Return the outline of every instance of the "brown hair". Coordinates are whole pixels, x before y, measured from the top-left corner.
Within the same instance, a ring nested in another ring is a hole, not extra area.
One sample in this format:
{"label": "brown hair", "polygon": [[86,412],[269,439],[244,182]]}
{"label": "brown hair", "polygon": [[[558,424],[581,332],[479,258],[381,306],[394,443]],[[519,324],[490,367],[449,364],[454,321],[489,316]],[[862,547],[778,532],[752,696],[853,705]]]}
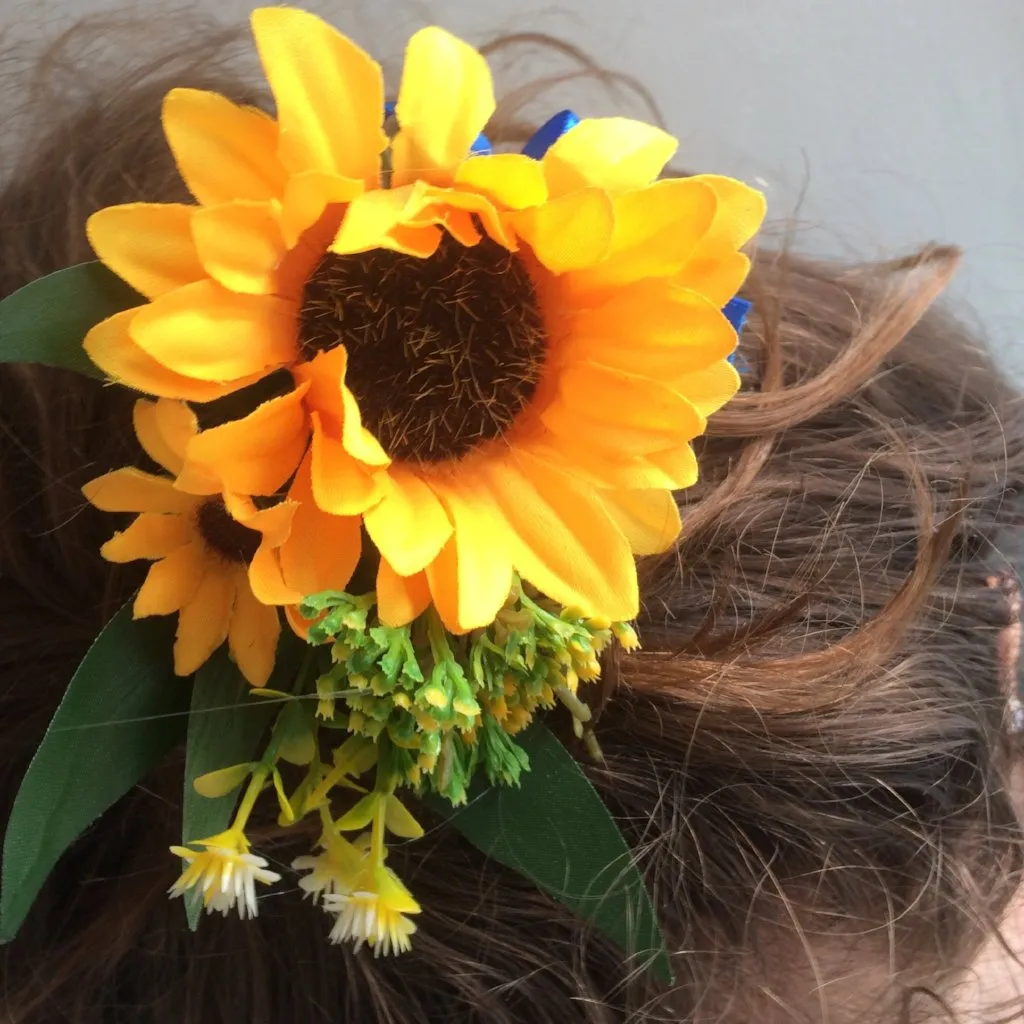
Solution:
{"label": "brown hair", "polygon": [[[821,266],[784,254],[760,253],[746,291],[756,310],[743,338],[744,392],[712,421],[701,451],[702,482],[681,496],[686,527],[675,552],[642,564],[644,651],[607,666],[608,690],[598,732],[608,765],[586,769],[619,820],[649,881],[674,957],[678,982],[667,988],[519,876],[486,859],[437,821],[413,851],[393,854],[425,907],[412,954],[381,960],[326,945],[321,914],[294,898],[264,898],[257,923],[208,918],[194,936],[164,894],[176,868],[165,847],[179,839],[180,755],[125,799],[65,857],[16,941],[3,951],[3,1022],[281,1023],[318,1020],[551,1024],[670,1020],[909,1020],[919,1007],[941,1005],[950,983],[998,922],[1020,880],[1024,845],[1005,786],[1011,761],[996,643],[1011,614],[1004,594],[984,581],[1004,564],[1005,530],[1022,525],[1016,495],[1024,483],[1024,407],[981,348],[951,317],[929,308],[957,265],[956,253],[936,246],[903,261],[868,267]],[[54,370],[0,367],[0,792],[7,806],[78,656],[139,578],[133,567],[113,572],[96,553],[112,524],[82,502],[80,484],[138,454],[128,431],[130,395]],[[159,130],[159,102],[171,84],[217,89],[245,102],[261,100],[227,71],[234,33],[175,39],[169,23],[153,61],[103,63],[94,45],[115,43],[124,27],[107,20],[67,35],[18,86],[26,98],[0,192],[0,295],[42,274],[90,257],[82,226],[90,211],[118,202],[186,199]],[[261,847],[283,866],[297,853],[269,826]],[[499,140],[515,136],[515,111],[503,106],[490,131]]]}

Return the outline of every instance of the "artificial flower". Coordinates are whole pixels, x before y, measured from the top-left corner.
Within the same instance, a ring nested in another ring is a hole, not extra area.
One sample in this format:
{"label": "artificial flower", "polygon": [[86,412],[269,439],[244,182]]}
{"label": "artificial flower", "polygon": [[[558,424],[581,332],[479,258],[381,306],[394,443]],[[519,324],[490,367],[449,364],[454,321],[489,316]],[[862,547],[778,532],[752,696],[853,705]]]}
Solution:
{"label": "artificial flower", "polygon": [[[519,153],[470,154],[495,105],[490,71],[478,51],[436,27],[417,32],[408,45],[391,138],[384,130],[381,68],[356,45],[310,12],[268,7],[253,14],[255,40],[275,102],[276,118],[206,91],[174,90],[163,107],[165,133],[196,204],[134,204],[102,210],[89,221],[89,236],[99,258],[150,301],[98,325],[85,341],[88,353],[112,378],[155,396],[205,403],[287,372],[289,388],[190,440],[176,486],[197,494],[277,495],[287,486],[293,501],[338,521],[330,543],[296,521],[282,556],[294,580],[321,581],[324,553],[335,559],[331,586],[340,590],[359,559],[362,527],[380,555],[376,589],[381,620],[398,627],[433,603],[449,631],[463,632],[489,624],[507,599],[514,572],[560,604],[615,621],[633,618],[639,602],[634,556],[667,550],[681,527],[672,491],[693,484],[698,473],[691,442],[739,386],[728,358],[737,336],[719,308],[735,294],[750,265],[740,250],[758,228],[765,208],[760,194],[731,179],[703,176],[655,182],[677,143],[661,129],[622,118],[582,120],[537,160]],[[295,601],[288,585],[277,600]]]}
{"label": "artificial flower", "polygon": [[[269,578],[272,585],[281,577],[277,550],[289,534],[297,505],[287,501],[262,510],[246,499],[228,495],[194,496],[175,489],[173,478],[126,467],[106,474],[88,483],[82,490],[91,503],[104,511],[140,513],[134,521],[100,548],[103,556],[114,563],[145,559],[154,561],[133,603],[134,617],[179,614],[173,662],[177,675],[192,675],[225,640],[242,674],[254,686],[264,686],[272,670],[280,629],[278,609],[258,599],[249,580]],[[197,434],[196,416],[181,402],[138,400],[134,412],[135,432],[146,453],[171,474],[181,471],[188,441]]]}
{"label": "artificial flower", "polygon": [[325,830],[321,838],[319,853],[296,858],[291,865],[293,870],[307,872],[299,880],[299,886],[306,893],[317,899],[324,895],[353,892],[359,880],[367,851],[345,839],[331,828]]}
{"label": "artificial flower", "polygon": [[374,864],[368,855],[365,868],[352,891],[326,894],[323,898],[323,908],[337,917],[328,937],[332,943],[353,942],[357,951],[365,943],[373,949],[375,956],[395,954],[408,951],[411,946],[411,936],[416,930],[416,924],[409,917],[421,912],[420,906],[394,872],[381,863]]}
{"label": "artificial flower", "polygon": [[280,880],[280,875],[267,869],[268,861],[251,853],[249,841],[240,829],[232,828],[224,832],[193,844],[203,848],[200,852],[181,846],[173,846],[170,851],[187,862],[181,875],[169,891],[172,897],[182,896],[193,889],[198,889],[208,914],[217,910],[226,916],[234,908],[242,919],[255,918],[258,912],[255,891],[255,883],[272,884]]}

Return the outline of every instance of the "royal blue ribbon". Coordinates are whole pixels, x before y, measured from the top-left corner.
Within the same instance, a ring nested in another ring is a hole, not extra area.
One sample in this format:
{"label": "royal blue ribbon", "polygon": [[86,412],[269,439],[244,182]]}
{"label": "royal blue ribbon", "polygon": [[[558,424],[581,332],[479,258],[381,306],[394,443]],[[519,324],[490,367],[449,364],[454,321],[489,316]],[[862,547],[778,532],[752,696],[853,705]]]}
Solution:
{"label": "royal blue ribbon", "polygon": [[[739,335],[742,331],[752,307],[752,303],[737,296],[730,300],[723,308],[722,312]],[[742,374],[749,372],[749,366],[737,349],[728,357],[728,361]]]}
{"label": "royal blue ribbon", "polygon": [[722,311],[734,328],[738,334],[743,330],[749,313],[752,307],[752,303],[737,296],[728,302]]}
{"label": "royal blue ribbon", "polygon": [[541,159],[552,145],[564,134],[580,122],[580,118],[570,110],[563,110],[552,117],[535,132],[522,148],[522,154],[537,160]]}

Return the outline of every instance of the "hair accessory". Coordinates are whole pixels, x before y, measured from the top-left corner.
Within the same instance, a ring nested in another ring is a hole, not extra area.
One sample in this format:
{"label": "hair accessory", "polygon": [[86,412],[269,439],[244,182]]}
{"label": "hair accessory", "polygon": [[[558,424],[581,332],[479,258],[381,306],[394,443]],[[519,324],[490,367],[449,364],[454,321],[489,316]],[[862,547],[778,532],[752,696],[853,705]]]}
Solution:
{"label": "hair accessory", "polygon": [[423,834],[419,811],[442,815],[490,856],[521,871],[667,978],[670,966],[653,909],[627,845],[578,764],[541,719],[558,707],[586,755],[601,762],[586,696],[609,647],[636,648],[637,557],[669,550],[681,529],[674,493],[698,477],[692,441],[739,386],[729,359],[746,304],[733,299],[750,266],[741,251],[763,220],[764,197],[737,181],[712,175],[657,181],[677,142],[660,129],[633,120],[556,114],[519,153],[494,151],[483,130],[495,107],[489,68],[476,50],[436,27],[411,37],[396,103],[386,105],[381,70],[367,54],[312,13],[269,7],[252,14],[254,37],[275,102],[275,117],[209,92],[177,88],[166,97],[162,125],[194,204],[137,203],[100,210],[87,223],[98,261],[40,279],[0,304],[0,357],[93,372],[139,393],[132,428],[150,468],[117,468],[85,486],[86,498],[123,524],[101,551],[110,562],[151,562],[141,589],[101,633],[76,673],[21,787],[5,840],[0,934],[12,938],[53,865],[80,833],[178,744],[186,750],[180,876],[171,889],[195,923],[201,911],[256,916],[260,894],[285,872],[253,822],[257,805],[276,802],[279,826],[313,823],[312,848],[290,866],[325,916],[325,936],[385,954],[407,950],[424,913],[388,851]]}

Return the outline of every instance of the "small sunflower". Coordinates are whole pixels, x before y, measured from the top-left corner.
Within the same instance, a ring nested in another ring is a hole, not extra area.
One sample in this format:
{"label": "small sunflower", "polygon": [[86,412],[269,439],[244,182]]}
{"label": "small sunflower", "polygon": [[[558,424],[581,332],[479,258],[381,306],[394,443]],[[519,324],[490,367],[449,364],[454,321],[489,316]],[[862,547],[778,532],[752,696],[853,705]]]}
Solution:
{"label": "small sunflower", "polygon": [[[93,480],[82,488],[88,501],[104,511],[139,513],[136,519],[101,548],[102,556],[117,563],[143,559],[155,561],[134,601],[134,617],[179,614],[173,664],[178,675],[188,675],[196,671],[224,641],[246,679],[255,686],[264,686],[272,670],[280,627],[279,611],[264,601],[277,595],[283,585],[278,548],[287,538],[296,515],[296,502],[282,502],[261,511],[250,501],[230,495],[194,496],[175,489],[173,477],[151,474],[135,468],[121,468]],[[183,402],[138,400],[133,414],[138,439],[149,456],[172,474],[181,470],[188,441],[198,433],[195,416]],[[260,585],[271,589],[260,593]]]}
{"label": "small sunflower", "polygon": [[[268,7],[253,14],[255,41],[275,100],[277,118],[210,93],[175,89],[163,107],[166,136],[197,205],[135,204],[100,211],[88,226],[98,257],[151,301],[99,324],[85,342],[91,358],[113,378],[149,394],[197,403],[238,400],[240,413],[191,439],[176,486],[194,494],[287,495],[300,508],[280,557],[285,605],[326,576],[319,560],[333,558],[330,587],[343,588],[361,554],[361,526],[380,555],[376,594],[382,621],[400,626],[433,603],[448,629],[460,633],[492,622],[517,574],[557,602],[612,621],[632,618],[639,604],[634,556],[668,549],[681,527],[672,490],[690,486],[698,474],[691,442],[739,386],[728,360],[737,336],[720,309],[736,293],[750,265],[740,251],[764,217],[763,197],[735,180],[711,176],[655,181],[677,144],[658,128],[621,118],[582,120],[537,160],[523,154],[470,152],[495,107],[490,71],[479,52],[438,28],[423,29],[409,42],[391,137],[385,130],[381,69],[358,47],[312,13]],[[331,531],[328,541],[298,517]]]}

